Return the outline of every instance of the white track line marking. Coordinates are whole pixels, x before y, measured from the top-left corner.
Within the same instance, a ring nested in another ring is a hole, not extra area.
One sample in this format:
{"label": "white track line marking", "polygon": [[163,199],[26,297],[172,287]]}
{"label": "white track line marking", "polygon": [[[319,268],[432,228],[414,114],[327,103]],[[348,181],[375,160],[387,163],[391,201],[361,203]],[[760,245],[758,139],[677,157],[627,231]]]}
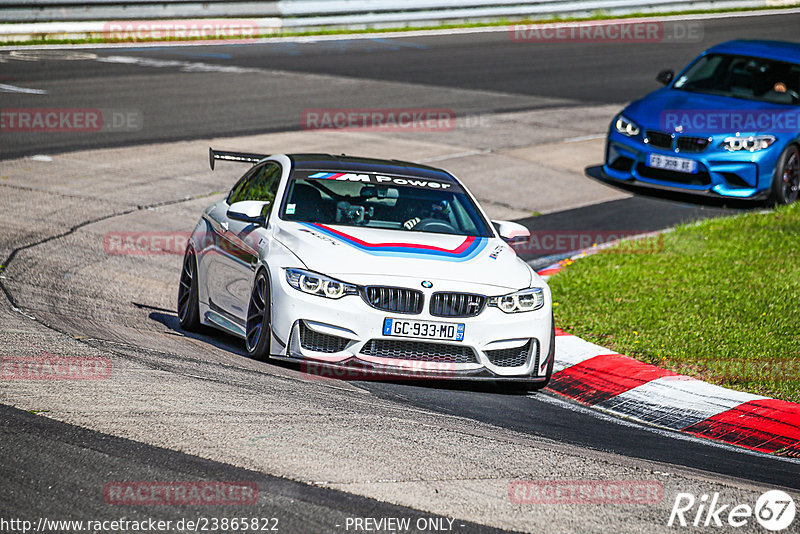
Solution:
{"label": "white track line marking", "polygon": [[26,88],[16,86],[7,84],[0,84],[0,91],[5,92],[42,95],[47,94],[47,91],[45,90]]}
{"label": "white track line marking", "polygon": [[253,73],[264,72],[262,69],[250,68],[227,65],[221,65],[199,62],[191,62],[176,60],[165,60],[142,57],[128,56],[108,56],[106,57],[97,57],[95,61],[106,63],[127,64],[145,67],[162,68],[176,68],[183,72],[213,72],[236,73]]}
{"label": "white track line marking", "polygon": [[56,60],[73,60],[77,61],[82,60],[89,60],[97,58],[96,54],[88,52],[81,52],[59,49],[47,50],[23,48],[24,49],[14,49],[8,54],[7,59],[37,62],[35,61]]}
{"label": "white track line marking", "polygon": [[602,133],[598,134],[593,134],[575,137],[563,139],[563,143],[571,143],[592,140],[600,139],[606,137],[606,133]]}

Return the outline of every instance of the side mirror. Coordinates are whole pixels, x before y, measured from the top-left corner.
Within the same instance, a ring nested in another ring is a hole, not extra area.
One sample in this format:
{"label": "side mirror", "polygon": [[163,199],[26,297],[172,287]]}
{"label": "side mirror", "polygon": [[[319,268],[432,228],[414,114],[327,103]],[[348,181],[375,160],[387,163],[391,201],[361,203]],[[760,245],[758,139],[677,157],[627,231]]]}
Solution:
{"label": "side mirror", "polygon": [[242,201],[234,203],[230,206],[227,212],[227,217],[231,219],[262,225],[266,224],[265,208],[271,203],[268,201]]}
{"label": "side mirror", "polygon": [[524,226],[520,224],[508,221],[492,221],[492,222],[501,238],[510,244],[519,243],[526,241],[530,238],[530,231]]}
{"label": "side mirror", "polygon": [[656,80],[664,85],[668,85],[672,81],[674,77],[674,71],[667,69],[662,71],[657,74]]}

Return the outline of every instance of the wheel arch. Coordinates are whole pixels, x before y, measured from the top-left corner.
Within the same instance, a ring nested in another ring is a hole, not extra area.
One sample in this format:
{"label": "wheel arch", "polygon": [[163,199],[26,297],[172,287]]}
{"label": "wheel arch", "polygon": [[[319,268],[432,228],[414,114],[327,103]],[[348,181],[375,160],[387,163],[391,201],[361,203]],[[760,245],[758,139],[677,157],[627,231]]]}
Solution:
{"label": "wheel arch", "polygon": [[[776,204],[781,204],[783,203],[777,193],[776,188],[777,183],[783,170],[783,165],[784,155],[788,150],[793,148],[798,155],[798,164],[800,164],[800,135],[799,135],[789,141],[782,147],[775,163],[774,169],[772,170],[770,186],[769,189],[770,193],[769,195],[770,201]],[[793,201],[795,202],[800,201],[800,198]]]}
{"label": "wheel arch", "polygon": [[272,314],[273,300],[272,279],[272,275],[270,270],[269,265],[262,261],[260,261],[254,272],[253,281],[251,285],[251,291],[254,284],[259,275],[263,272],[265,274],[267,281],[267,286],[269,293],[269,303],[268,301],[270,315],[269,319],[271,324]]}

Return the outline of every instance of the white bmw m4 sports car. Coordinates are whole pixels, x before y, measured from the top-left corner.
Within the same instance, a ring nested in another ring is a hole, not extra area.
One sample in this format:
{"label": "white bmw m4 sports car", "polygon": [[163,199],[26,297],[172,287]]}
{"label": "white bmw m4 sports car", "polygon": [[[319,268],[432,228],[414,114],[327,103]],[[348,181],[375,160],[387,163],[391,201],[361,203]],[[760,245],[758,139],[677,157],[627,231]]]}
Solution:
{"label": "white bmw m4 sports car", "polygon": [[276,358],[329,369],[359,369],[397,378],[447,378],[513,381],[533,390],[545,386],[552,372],[554,356],[554,330],[551,293],[547,285],[514,251],[508,242],[529,237],[529,231],[517,223],[490,221],[465,186],[445,170],[407,162],[321,154],[264,155],[210,150],[211,168],[217,160],[249,162],[253,164],[224,199],[208,207],[193,231],[184,258],[178,297],[178,315],[182,329],[194,332],[208,325],[242,338],[249,356],[258,359]]}

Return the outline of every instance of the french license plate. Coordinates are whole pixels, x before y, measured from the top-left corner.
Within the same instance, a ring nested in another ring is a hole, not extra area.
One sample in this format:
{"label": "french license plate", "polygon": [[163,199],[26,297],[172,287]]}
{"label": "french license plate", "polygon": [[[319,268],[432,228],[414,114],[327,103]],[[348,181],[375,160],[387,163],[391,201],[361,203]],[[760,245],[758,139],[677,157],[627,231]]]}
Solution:
{"label": "french license plate", "polygon": [[464,337],[465,325],[462,323],[448,323],[385,318],[383,326],[383,335],[388,336],[420,338],[459,341],[463,341]]}
{"label": "french license plate", "polygon": [[648,161],[648,166],[654,168],[669,170],[686,173],[697,173],[698,166],[696,161],[689,159],[681,158],[670,156],[666,156],[658,154],[649,154]]}

